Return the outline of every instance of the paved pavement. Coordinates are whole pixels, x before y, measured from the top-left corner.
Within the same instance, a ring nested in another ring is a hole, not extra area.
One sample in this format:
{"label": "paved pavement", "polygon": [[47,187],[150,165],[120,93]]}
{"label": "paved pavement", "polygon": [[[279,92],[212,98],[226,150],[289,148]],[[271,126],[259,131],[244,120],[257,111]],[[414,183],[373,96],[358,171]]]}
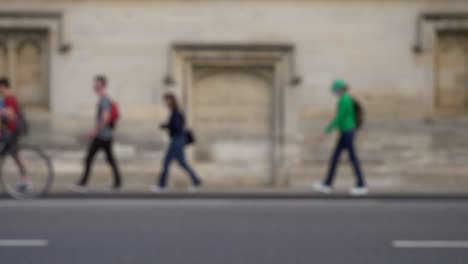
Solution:
{"label": "paved pavement", "polygon": [[468,200],[385,200],[371,199],[349,200],[308,200],[296,199],[284,200],[174,199],[170,200],[144,199],[124,200],[88,199],[82,200],[0,201],[0,263],[45,263],[49,264],[98,263],[126,264],[141,263],[221,263],[225,264],[322,263],[329,264],[346,263],[413,264],[417,263],[432,264],[468,264]]}
{"label": "paved pavement", "polygon": [[[357,200],[366,199],[393,200],[464,200],[468,200],[468,193],[464,192],[406,192],[375,192],[371,190],[370,194],[366,196],[353,196],[345,191],[337,192],[327,195],[310,190],[295,190],[276,188],[255,188],[236,190],[223,189],[217,190],[201,190],[194,192],[183,190],[171,190],[158,193],[153,193],[148,191],[144,192],[119,191],[117,192],[102,188],[90,189],[85,193],[78,193],[70,191],[66,192],[57,192],[46,194],[46,199],[144,199],[189,199],[193,200],[198,199],[219,199],[242,200],[254,200],[256,199],[263,200],[267,199],[272,200],[282,200],[289,199],[293,200],[302,199],[340,200],[347,199]],[[11,199],[6,193],[0,194],[0,199]]]}

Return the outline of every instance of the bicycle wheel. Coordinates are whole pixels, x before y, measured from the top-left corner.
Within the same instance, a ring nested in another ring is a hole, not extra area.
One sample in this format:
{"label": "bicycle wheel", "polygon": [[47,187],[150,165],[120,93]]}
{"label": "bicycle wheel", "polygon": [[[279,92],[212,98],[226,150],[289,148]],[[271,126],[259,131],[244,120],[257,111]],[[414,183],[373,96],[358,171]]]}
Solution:
{"label": "bicycle wheel", "polygon": [[19,145],[18,152],[24,165],[29,184],[28,183],[28,188],[22,188],[22,176],[23,176],[19,167],[12,156],[7,154],[0,159],[0,180],[7,194],[14,198],[21,199],[34,198],[42,196],[46,194],[50,188],[52,184],[54,176],[52,164],[50,158],[38,147],[23,145]]}

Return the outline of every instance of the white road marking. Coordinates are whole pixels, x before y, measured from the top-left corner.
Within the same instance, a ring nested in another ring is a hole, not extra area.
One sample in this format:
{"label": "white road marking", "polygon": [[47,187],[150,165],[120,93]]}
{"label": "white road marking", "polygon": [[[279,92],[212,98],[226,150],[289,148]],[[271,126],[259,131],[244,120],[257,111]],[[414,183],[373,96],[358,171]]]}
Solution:
{"label": "white road marking", "polygon": [[464,248],[468,248],[468,241],[447,241],[427,240],[428,241],[420,240],[413,240],[415,241],[407,240],[396,240],[398,241],[393,241],[392,244],[394,248],[447,248],[447,249],[451,248],[456,249]]}
{"label": "white road marking", "polygon": [[0,239],[0,247],[44,247],[48,246],[49,242],[47,240],[39,239]]}

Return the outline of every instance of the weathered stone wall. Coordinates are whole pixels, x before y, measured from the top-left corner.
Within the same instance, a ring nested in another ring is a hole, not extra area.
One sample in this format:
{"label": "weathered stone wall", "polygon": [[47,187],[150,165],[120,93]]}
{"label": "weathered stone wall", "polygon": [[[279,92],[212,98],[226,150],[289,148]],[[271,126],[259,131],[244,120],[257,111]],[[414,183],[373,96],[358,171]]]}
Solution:
{"label": "weathered stone wall", "polygon": [[1,3],[2,10],[63,10],[65,19],[64,34],[72,45],[71,51],[65,54],[52,53],[50,72],[51,110],[56,118],[91,117],[94,102],[90,88],[92,76],[96,73],[106,73],[111,79],[112,94],[123,103],[126,119],[137,119],[142,116],[159,117],[157,113],[161,93],[164,89],[162,81],[167,70],[167,55],[170,44],[176,42],[207,43],[291,43],[297,47],[297,69],[304,81],[300,86],[289,90],[291,100],[298,107],[302,116],[329,115],[334,100],[329,96],[328,87],[331,80],[336,77],[343,77],[351,83],[356,94],[372,108],[371,115],[393,118],[422,118],[427,110],[421,106],[421,101],[433,88],[432,77],[423,60],[414,55],[411,50],[415,33],[414,26],[417,15],[424,11],[468,11],[468,5],[462,1],[244,1],[138,1],[98,1],[94,2],[66,1],[36,2]]}
{"label": "weathered stone wall", "polygon": [[[282,81],[282,102],[281,129],[284,145],[299,157],[306,164],[318,159],[325,151],[314,148],[313,138],[320,133],[335,111],[335,98],[330,94],[329,87],[332,80],[338,77],[346,79],[351,85],[353,94],[364,104],[371,124],[376,124],[364,145],[369,144],[367,149],[377,148],[380,154],[390,149],[386,143],[393,131],[395,136],[392,141],[407,146],[408,138],[396,128],[434,116],[434,92],[436,88],[435,58],[437,50],[433,28],[425,26],[424,31],[433,32],[422,36],[426,49],[422,54],[415,54],[412,49],[416,36],[415,28],[418,15],[423,12],[468,12],[468,1],[428,1],[424,0],[402,1],[378,0],[295,1],[154,1],[0,1],[0,10],[33,11],[63,11],[63,38],[72,45],[68,52],[58,52],[59,29],[54,22],[24,18],[0,18],[0,26],[14,30],[20,27],[44,26],[50,29],[50,55],[48,67],[50,117],[45,124],[42,111],[39,126],[51,141],[81,143],[75,136],[90,127],[93,120],[96,101],[92,91],[92,77],[99,72],[109,76],[111,95],[122,104],[123,119],[119,127],[119,138],[122,142],[141,145],[147,148],[161,149],[164,134],[157,132],[158,124],[164,120],[166,114],[161,104],[161,94],[168,90],[183,91],[183,86],[195,88],[194,78],[186,78],[180,65],[169,64],[172,43],[212,44],[286,44],[294,46],[295,58],[288,67],[293,68],[303,80],[297,85]],[[194,105],[194,99],[203,103],[203,99],[188,96],[187,100],[192,100],[189,111],[204,111],[218,116],[209,118],[221,120],[227,116],[207,105]],[[263,128],[271,124],[265,120],[239,131],[258,133],[266,137]],[[415,140],[408,149],[420,154],[426,150],[427,143]],[[173,87],[166,87],[163,81],[169,71],[179,76]],[[278,72],[285,68],[274,68],[273,86],[277,85]],[[223,146],[223,155],[228,155],[237,147]],[[254,110],[269,119],[273,118],[261,108]],[[241,109],[238,114],[249,118],[249,110]],[[227,74],[230,87],[236,82]],[[380,135],[386,135],[384,140],[375,139]],[[222,80],[216,79],[216,85],[222,85]],[[253,92],[254,99],[262,99]],[[260,107],[262,102],[257,100],[255,104]],[[372,160],[373,156],[364,160]]]}

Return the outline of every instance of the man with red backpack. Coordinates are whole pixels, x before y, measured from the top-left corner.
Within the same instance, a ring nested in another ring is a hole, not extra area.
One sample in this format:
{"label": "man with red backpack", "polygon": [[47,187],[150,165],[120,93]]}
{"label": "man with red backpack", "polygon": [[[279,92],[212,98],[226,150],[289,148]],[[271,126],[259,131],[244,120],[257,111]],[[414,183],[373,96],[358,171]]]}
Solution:
{"label": "man with red backpack", "polygon": [[107,161],[113,171],[114,179],[113,189],[117,191],[122,187],[121,178],[118,166],[117,161],[114,157],[113,148],[113,135],[115,126],[119,119],[120,115],[117,104],[108,97],[107,90],[107,78],[101,74],[95,77],[94,89],[99,98],[97,109],[96,122],[96,126],[87,135],[91,141],[85,160],[85,168],[82,177],[73,190],[80,192],[85,192],[85,187],[88,181],[91,169],[96,153],[100,150],[104,150],[106,155]]}

